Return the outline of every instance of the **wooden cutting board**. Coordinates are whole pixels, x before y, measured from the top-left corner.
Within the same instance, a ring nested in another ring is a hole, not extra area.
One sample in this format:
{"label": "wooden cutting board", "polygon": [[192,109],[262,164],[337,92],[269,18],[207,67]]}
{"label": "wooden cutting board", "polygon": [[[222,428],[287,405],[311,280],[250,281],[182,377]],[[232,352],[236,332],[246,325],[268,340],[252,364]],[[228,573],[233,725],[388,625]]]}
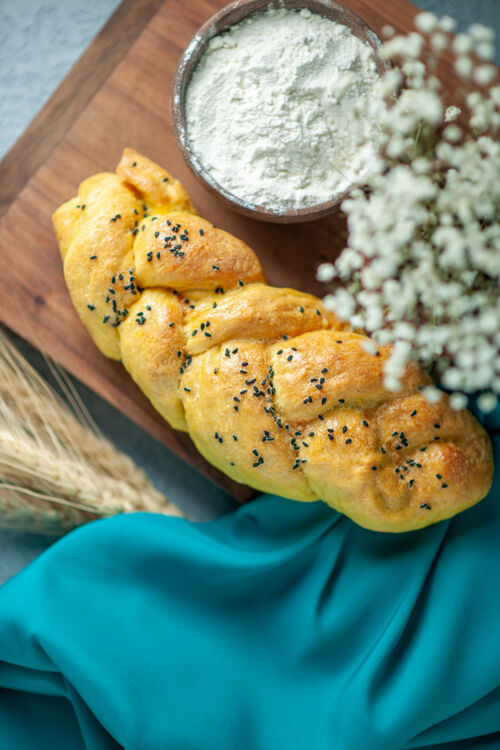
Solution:
{"label": "wooden cutting board", "polygon": [[[338,215],[307,224],[286,226],[260,223],[232,212],[196,183],[177,150],[169,118],[169,97],[172,79],[179,56],[198,27],[225,4],[224,0],[126,0],[120,7],[36,119],[0,164],[0,207],[4,215],[0,225],[2,272],[0,279],[0,321],[40,349],[192,465],[244,502],[256,493],[228,479],[202,459],[187,436],[171,429],[157,414],[120,365],[103,357],[94,345],[74,311],[64,283],[60,258],[51,226],[51,214],[57,206],[75,194],[79,181],[96,172],[115,169],[124,146],[131,146],[166,167],[184,183],[202,215],[243,239],[257,252],[270,283],[324,294],[315,279],[315,267],[322,260],[333,259],[342,247],[345,236],[345,221]],[[345,0],[344,4],[357,13],[378,33],[386,23],[403,33],[412,27],[417,8],[407,0]],[[447,75],[447,89],[452,92],[456,85],[451,68]]]}

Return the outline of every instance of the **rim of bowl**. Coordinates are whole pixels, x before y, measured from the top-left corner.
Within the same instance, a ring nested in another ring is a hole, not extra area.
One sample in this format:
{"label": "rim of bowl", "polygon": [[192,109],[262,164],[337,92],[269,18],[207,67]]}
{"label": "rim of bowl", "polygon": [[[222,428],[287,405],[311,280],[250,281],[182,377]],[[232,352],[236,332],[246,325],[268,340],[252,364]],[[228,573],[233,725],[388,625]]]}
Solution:
{"label": "rim of bowl", "polygon": [[217,182],[210,173],[201,163],[189,140],[187,129],[185,105],[186,92],[193,72],[204,53],[211,39],[251,15],[271,9],[308,9],[346,26],[361,40],[369,43],[372,48],[377,70],[380,76],[389,68],[388,62],[380,55],[381,40],[374,30],[358,15],[334,0],[234,0],[210,17],[196,32],[181,55],[174,75],[170,101],[170,112],[177,143],[185,161],[196,178],[210,191],[239,213],[252,218],[275,223],[295,223],[315,220],[334,212],[353,189],[354,183],[327,201],[298,209],[289,209],[280,212],[261,205],[251,203],[230,192]]}

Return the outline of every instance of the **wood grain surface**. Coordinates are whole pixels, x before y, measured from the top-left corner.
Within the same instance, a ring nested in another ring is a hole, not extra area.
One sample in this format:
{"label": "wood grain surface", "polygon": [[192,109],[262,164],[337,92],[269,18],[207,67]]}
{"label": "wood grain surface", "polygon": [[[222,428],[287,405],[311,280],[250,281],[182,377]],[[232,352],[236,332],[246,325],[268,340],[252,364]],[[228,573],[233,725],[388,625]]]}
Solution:
{"label": "wood grain surface", "polygon": [[[256,493],[233,482],[204,461],[186,435],[172,430],[156,413],[120,364],[107,359],[97,350],[74,311],[63,278],[61,263],[51,225],[51,214],[58,205],[74,195],[81,180],[96,172],[114,169],[125,146],[131,146],[160,163],[184,182],[202,216],[242,238],[257,252],[270,283],[322,294],[325,290],[315,281],[315,267],[323,260],[335,258],[345,242],[345,222],[339,214],[307,224],[279,225],[261,223],[233,212],[205,190],[192,176],[177,149],[169,118],[169,98],[172,79],[179,56],[198,27],[225,4],[223,0],[167,0],[162,3],[143,0],[126,0],[32,125],[0,165],[1,200],[9,206],[0,224],[1,270],[0,321],[48,355],[192,465],[244,502]],[[387,23],[399,31],[409,31],[418,8],[406,0],[346,0],[345,5],[360,15],[377,33]],[[457,84],[450,66],[445,72],[447,89],[453,92]],[[132,19],[136,25],[131,33],[129,27]]]}

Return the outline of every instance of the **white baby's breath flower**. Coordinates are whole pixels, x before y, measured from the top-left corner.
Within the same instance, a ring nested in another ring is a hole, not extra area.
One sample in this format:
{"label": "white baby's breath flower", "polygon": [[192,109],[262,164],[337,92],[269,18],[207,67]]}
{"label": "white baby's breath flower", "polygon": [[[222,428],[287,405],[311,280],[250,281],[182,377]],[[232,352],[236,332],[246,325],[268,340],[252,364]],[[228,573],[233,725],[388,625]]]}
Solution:
{"label": "white baby's breath flower", "polygon": [[480,42],[493,42],[494,38],[494,33],[493,29],[484,25],[478,23],[474,23],[469,26],[468,33],[475,41]]}
{"label": "white baby's breath flower", "polygon": [[367,354],[374,355],[377,349],[377,346],[375,342],[371,339],[365,339],[362,343],[362,347]]}
{"label": "white baby's breath flower", "polygon": [[323,263],[318,266],[317,271],[316,278],[320,281],[325,282],[329,282],[334,278],[335,274],[335,266],[331,263]]}
{"label": "white baby's breath flower", "polygon": [[473,64],[470,58],[465,56],[461,56],[456,59],[454,67],[456,72],[461,78],[468,79],[471,75],[473,68]]}
{"label": "white baby's breath flower", "polygon": [[445,122],[454,122],[458,118],[461,113],[460,108],[454,105],[450,105],[452,106],[448,106],[445,112]]}
{"label": "white baby's breath flower", "polygon": [[381,83],[380,90],[382,96],[391,96],[395,94],[399,87],[402,83],[402,76],[400,71],[396,69],[392,69],[387,72],[383,79]]}
{"label": "white baby's breath flower", "polygon": [[387,390],[393,392],[398,392],[402,387],[402,383],[400,378],[391,375],[387,375],[384,379],[384,385]]}
{"label": "white baby's breath flower", "polygon": [[395,29],[390,25],[384,25],[382,28],[382,35],[388,38],[393,36],[395,33]]}
{"label": "white baby's breath flower", "polygon": [[426,386],[422,392],[425,398],[428,402],[432,404],[437,403],[441,400],[443,394],[439,389],[434,386]]}
{"label": "white baby's breath flower", "polygon": [[462,33],[456,35],[452,42],[452,47],[457,55],[465,55],[473,50],[473,42],[470,36],[466,34]]}
{"label": "white baby's breath flower", "polygon": [[[369,113],[377,112],[379,155],[376,168],[367,176],[364,190],[355,190],[342,206],[348,218],[348,243],[332,269],[318,270],[318,278],[337,278],[345,285],[326,297],[324,304],[351,325],[371,333],[378,345],[393,344],[392,352],[384,364],[384,385],[395,393],[401,388],[407,363],[413,358],[433,369],[443,385],[453,391],[453,408],[464,408],[467,400],[463,392],[484,391],[483,395],[500,393],[500,142],[500,86],[468,94],[463,112],[453,106],[444,111],[436,65],[428,69],[419,58],[424,40],[419,34],[395,36],[384,46],[387,55],[394,55],[399,69],[391,70],[381,88],[381,101],[373,102]],[[487,67],[483,80],[490,76],[490,66],[474,66],[469,56],[482,44],[491,44],[491,38],[479,27],[469,34],[458,37],[453,46],[458,58],[455,63],[465,78],[477,77],[476,71]],[[432,29],[421,33],[446,36],[453,24],[437,22]],[[438,388],[425,388],[426,396],[434,402],[442,396]],[[401,94],[394,99],[393,92],[404,86]],[[455,123],[460,114],[460,127]]]}
{"label": "white baby's breath flower", "polygon": [[332,312],[339,314],[336,296],[332,294],[327,294],[323,299],[323,303],[326,309]]}
{"label": "white baby's breath flower", "polygon": [[473,80],[480,85],[486,86],[493,81],[497,74],[497,71],[495,67],[491,65],[481,65],[483,66],[476,67],[473,73]]}
{"label": "white baby's breath flower", "polygon": [[486,60],[491,60],[494,56],[494,45],[490,42],[481,42],[475,45],[475,51],[478,56],[479,57]]}
{"label": "white baby's breath flower", "polygon": [[436,15],[430,12],[422,12],[417,15],[415,19],[415,25],[418,30],[425,33],[429,33],[433,31],[438,25],[438,19]]}
{"label": "white baby's breath flower", "polygon": [[456,143],[460,141],[462,136],[462,130],[458,126],[454,125],[450,125],[444,129],[443,134],[448,141],[452,143]]}
{"label": "white baby's breath flower", "polygon": [[438,22],[438,28],[444,31],[449,32],[453,32],[456,27],[456,21],[452,17],[448,16],[443,16]]}
{"label": "white baby's breath flower", "polygon": [[395,159],[401,156],[405,153],[405,144],[403,138],[399,137],[393,137],[387,146],[387,154],[390,158]]}
{"label": "white baby's breath flower", "polygon": [[458,393],[453,393],[450,397],[449,401],[452,408],[457,411],[461,410],[467,407],[468,399],[466,395],[462,393],[456,392]]}
{"label": "white baby's breath flower", "polygon": [[435,51],[439,52],[445,49],[448,45],[448,39],[447,35],[441,32],[437,32],[432,34],[431,39],[431,46]]}
{"label": "white baby's breath flower", "polygon": [[498,403],[498,398],[495,394],[491,393],[484,393],[479,396],[477,403],[480,410],[485,413],[489,413],[495,409]]}

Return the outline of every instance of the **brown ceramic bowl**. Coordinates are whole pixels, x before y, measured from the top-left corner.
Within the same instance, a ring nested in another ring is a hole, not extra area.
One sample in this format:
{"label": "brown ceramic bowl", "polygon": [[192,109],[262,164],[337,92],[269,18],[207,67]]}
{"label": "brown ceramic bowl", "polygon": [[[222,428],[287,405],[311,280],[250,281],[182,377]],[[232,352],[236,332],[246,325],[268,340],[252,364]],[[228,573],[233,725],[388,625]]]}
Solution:
{"label": "brown ceramic bowl", "polygon": [[380,55],[379,50],[381,42],[373,30],[357,15],[333,0],[278,0],[274,2],[267,0],[236,0],[223,8],[204,23],[189,43],[179,61],[174,78],[171,99],[171,117],[179,147],[186,162],[198,180],[208,189],[236,211],[252,218],[270,222],[284,223],[303,222],[317,219],[335,211],[350,191],[349,189],[333,196],[330,201],[300,209],[277,212],[265,207],[252,205],[228,191],[218,183],[202,165],[190,144],[187,132],[185,109],[185,95],[192,74],[212,38],[253,13],[262,12],[272,7],[294,9],[306,8],[346,26],[357,36],[372,47],[378,71],[382,75],[386,69],[386,63]]}

